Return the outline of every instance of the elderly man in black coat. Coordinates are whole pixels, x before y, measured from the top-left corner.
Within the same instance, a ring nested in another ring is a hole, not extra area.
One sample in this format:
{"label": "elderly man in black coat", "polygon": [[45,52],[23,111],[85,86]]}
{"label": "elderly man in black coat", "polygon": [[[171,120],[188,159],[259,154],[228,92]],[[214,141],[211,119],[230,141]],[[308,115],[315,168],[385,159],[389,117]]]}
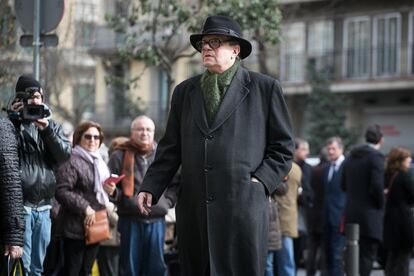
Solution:
{"label": "elderly man in black coat", "polygon": [[383,142],[383,136],[378,125],[370,125],[365,132],[366,144],[355,147],[351,152],[349,157],[344,165],[343,172],[343,189],[347,195],[347,202],[345,212],[345,223],[359,224],[360,230],[360,235],[359,246],[360,244],[359,272],[361,276],[366,276],[370,275],[373,261],[378,246],[383,236],[384,200],[384,156],[378,151]]}
{"label": "elderly man in black coat", "polygon": [[0,117],[0,207],[0,245],[5,255],[9,255],[13,258],[21,257],[23,253],[24,216],[23,199],[19,168],[19,162],[17,146],[17,140],[14,127],[9,120]]}
{"label": "elderly man in black coat", "polygon": [[294,146],[289,115],[279,83],[274,78],[246,70],[240,64],[240,60],[246,58],[251,52],[252,47],[249,41],[242,38],[242,32],[238,23],[228,17],[220,16],[207,17],[202,33],[190,35],[190,42],[201,54],[203,65],[208,69],[202,74],[189,79],[178,85],[173,94],[170,113],[165,133],[159,144],[155,160],[147,171],[138,199],[141,212],[149,213],[181,164],[181,180],[176,209],[180,264],[182,275],[255,275],[264,276],[267,248],[268,222],[268,198],[287,174],[291,166]]}

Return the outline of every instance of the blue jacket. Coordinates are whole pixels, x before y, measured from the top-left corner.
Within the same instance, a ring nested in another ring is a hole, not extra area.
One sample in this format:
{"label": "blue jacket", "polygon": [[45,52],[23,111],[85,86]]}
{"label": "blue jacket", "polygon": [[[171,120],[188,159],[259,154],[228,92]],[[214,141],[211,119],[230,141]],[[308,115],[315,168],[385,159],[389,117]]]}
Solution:
{"label": "blue jacket", "polygon": [[328,165],[324,170],[324,190],[325,194],[324,203],[324,224],[335,227],[339,227],[343,218],[344,209],[346,204],[346,196],[345,192],[341,189],[342,175],[344,161],[333,175],[331,181],[328,181],[328,176],[330,167]]}

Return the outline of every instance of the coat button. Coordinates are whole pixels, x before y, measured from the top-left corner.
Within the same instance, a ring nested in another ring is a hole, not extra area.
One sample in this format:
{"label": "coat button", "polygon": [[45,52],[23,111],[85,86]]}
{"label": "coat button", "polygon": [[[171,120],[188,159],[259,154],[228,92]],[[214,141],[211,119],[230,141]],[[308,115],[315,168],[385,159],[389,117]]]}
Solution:
{"label": "coat button", "polygon": [[212,168],[209,166],[205,166],[204,169],[204,173],[208,173]]}
{"label": "coat button", "polygon": [[208,196],[206,200],[207,205],[208,204],[215,200],[215,196],[211,195],[212,196]]}
{"label": "coat button", "polygon": [[204,138],[207,140],[211,140],[215,137],[213,135],[209,135]]}

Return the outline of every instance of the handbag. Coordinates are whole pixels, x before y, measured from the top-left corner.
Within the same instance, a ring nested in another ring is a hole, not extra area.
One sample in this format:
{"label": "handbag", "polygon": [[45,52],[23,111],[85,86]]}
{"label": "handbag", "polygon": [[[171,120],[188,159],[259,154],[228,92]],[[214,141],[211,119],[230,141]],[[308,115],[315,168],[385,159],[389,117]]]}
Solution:
{"label": "handbag", "polygon": [[0,276],[15,276],[17,275],[22,276],[26,275],[22,258],[14,259],[13,259],[9,256],[2,256],[2,258],[0,268]]}
{"label": "handbag", "polygon": [[87,226],[85,226],[85,241],[87,245],[97,243],[101,241],[107,240],[111,238],[111,235],[109,229],[109,223],[108,219],[107,212],[104,208],[103,210],[97,211],[96,210],[95,217],[95,223],[91,225]]}

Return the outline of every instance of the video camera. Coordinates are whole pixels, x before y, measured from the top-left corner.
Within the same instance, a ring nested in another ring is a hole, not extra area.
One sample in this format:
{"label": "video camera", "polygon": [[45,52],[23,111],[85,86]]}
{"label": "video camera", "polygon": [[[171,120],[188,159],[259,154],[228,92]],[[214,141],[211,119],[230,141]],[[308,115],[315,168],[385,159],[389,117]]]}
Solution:
{"label": "video camera", "polygon": [[51,112],[48,106],[44,104],[39,105],[35,104],[28,104],[28,100],[31,99],[36,92],[39,92],[40,88],[38,87],[28,87],[24,91],[16,92],[16,96],[12,102],[12,104],[19,102],[23,102],[23,108],[19,111],[14,111],[9,108],[8,111],[8,115],[10,119],[18,120],[33,121],[40,119],[47,118],[51,116]]}

